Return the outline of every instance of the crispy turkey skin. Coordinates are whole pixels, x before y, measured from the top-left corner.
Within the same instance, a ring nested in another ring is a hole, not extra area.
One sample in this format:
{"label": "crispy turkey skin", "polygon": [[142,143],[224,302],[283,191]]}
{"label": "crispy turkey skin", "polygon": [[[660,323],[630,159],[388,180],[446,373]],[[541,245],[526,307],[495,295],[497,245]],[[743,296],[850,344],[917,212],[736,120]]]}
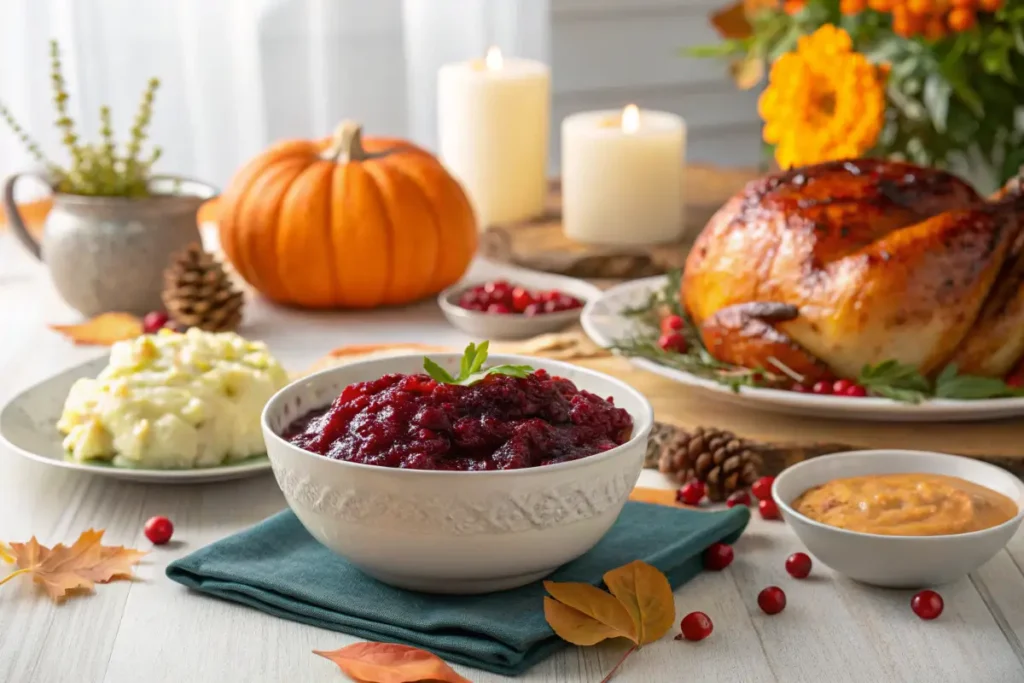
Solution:
{"label": "crispy turkey skin", "polygon": [[1024,355],[1024,203],[1016,186],[989,202],[950,173],[897,162],[864,159],[827,163],[779,173],[751,182],[713,216],[694,244],[686,262],[681,297],[711,353],[723,361],[751,367],[769,367],[774,358],[813,380],[834,376],[855,377],[864,365],[894,359],[914,366],[927,375],[955,361],[963,373],[1004,377]]}

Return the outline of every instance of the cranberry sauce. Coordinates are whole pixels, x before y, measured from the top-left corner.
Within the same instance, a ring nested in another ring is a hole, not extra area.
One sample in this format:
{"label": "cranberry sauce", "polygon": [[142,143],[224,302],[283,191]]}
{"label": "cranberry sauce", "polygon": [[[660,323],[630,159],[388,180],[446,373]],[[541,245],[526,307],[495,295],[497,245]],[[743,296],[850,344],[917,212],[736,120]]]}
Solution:
{"label": "cranberry sauce", "polygon": [[602,452],[627,442],[634,426],[628,412],[595,395],[576,388],[572,382],[538,370],[523,379],[494,373],[469,386],[440,383],[426,375],[392,375],[348,386],[329,408],[317,410],[293,422],[283,436],[303,449],[338,460],[390,467],[437,470],[490,470],[526,468],[574,460]]}

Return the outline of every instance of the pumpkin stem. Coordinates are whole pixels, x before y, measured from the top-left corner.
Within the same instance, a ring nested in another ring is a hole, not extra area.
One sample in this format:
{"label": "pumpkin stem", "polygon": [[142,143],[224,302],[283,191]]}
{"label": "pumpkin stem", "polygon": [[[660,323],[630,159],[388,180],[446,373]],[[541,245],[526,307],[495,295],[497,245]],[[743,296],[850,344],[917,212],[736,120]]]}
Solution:
{"label": "pumpkin stem", "polygon": [[323,160],[345,163],[364,160],[370,156],[362,146],[362,125],[350,120],[340,123],[334,133],[333,139],[330,145],[322,154]]}

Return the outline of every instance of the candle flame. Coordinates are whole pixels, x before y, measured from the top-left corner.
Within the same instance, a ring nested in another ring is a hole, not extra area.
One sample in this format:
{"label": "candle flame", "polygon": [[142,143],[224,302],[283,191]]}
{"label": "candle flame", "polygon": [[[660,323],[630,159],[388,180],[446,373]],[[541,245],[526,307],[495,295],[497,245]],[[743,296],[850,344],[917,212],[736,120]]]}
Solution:
{"label": "candle flame", "polygon": [[640,115],[639,108],[633,104],[629,104],[624,108],[621,120],[621,128],[623,132],[629,134],[637,132],[640,126]]}
{"label": "candle flame", "polygon": [[490,70],[497,70],[503,68],[503,58],[500,49],[496,46],[492,46],[487,50],[485,61],[486,67]]}

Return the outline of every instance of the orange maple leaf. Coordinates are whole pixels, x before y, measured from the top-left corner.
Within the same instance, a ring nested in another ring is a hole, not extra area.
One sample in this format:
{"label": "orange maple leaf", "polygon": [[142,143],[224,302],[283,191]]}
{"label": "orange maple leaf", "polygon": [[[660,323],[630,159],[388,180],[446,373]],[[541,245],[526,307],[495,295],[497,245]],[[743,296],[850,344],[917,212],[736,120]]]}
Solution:
{"label": "orange maple leaf", "polygon": [[91,590],[95,583],[106,583],[118,578],[131,578],[133,566],[147,553],[119,546],[115,547],[101,545],[103,530],[85,530],[71,547],[58,544],[51,549],[38,543],[34,536],[26,543],[10,543],[9,548],[18,569],[0,580],[0,585],[21,574],[30,574],[34,582],[42,586],[49,596],[56,601],[60,601],[73,591]]}
{"label": "orange maple leaf", "polygon": [[472,683],[457,673],[446,663],[434,654],[407,645],[371,642],[360,642],[332,651],[314,651],[314,653],[335,663],[349,677],[367,683],[414,683],[428,681],[443,683]]}
{"label": "orange maple leaf", "polygon": [[75,344],[109,346],[119,341],[132,339],[142,334],[143,326],[140,319],[127,313],[110,312],[102,314],[82,323],[73,325],[50,325],[51,329],[60,333],[72,340]]}

